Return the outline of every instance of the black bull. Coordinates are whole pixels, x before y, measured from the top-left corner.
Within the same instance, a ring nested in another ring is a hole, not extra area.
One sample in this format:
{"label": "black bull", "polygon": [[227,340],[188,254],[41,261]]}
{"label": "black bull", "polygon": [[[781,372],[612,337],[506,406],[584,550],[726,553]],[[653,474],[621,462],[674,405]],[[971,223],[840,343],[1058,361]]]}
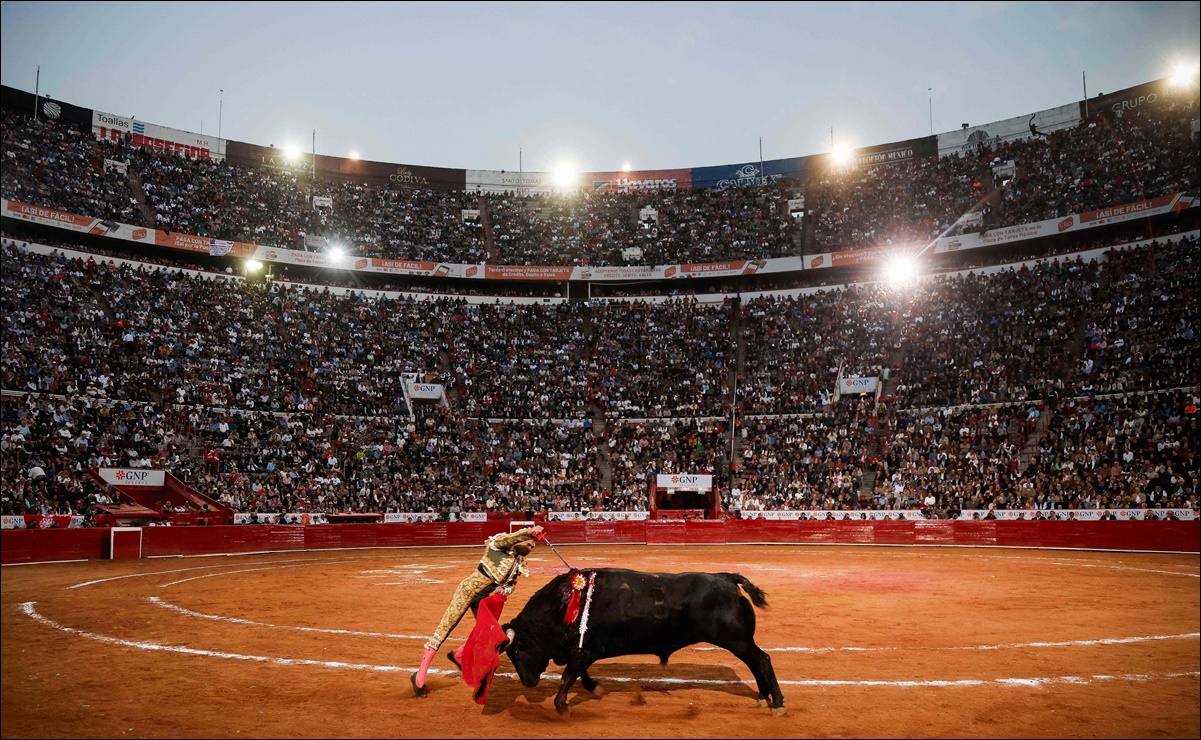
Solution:
{"label": "black bull", "polygon": [[[585,637],[580,648],[579,624],[563,625],[570,573],[557,576],[531,597],[518,616],[503,627],[512,634],[506,651],[524,686],[535,687],[550,661],[565,666],[554,704],[559,714],[570,714],[566,693],[578,677],[587,691],[599,693],[597,683],[586,673],[596,660],[632,654],[655,654],[664,665],[673,652],[697,643],[710,643],[731,652],[747,665],[757,681],[761,706],[769,700],[773,714],[783,714],[783,698],[769,655],[755,644],[755,606],[766,607],[765,593],[737,573],[650,573],[614,568],[595,569],[596,577]],[[739,585],[747,592],[750,602],[739,592]]]}

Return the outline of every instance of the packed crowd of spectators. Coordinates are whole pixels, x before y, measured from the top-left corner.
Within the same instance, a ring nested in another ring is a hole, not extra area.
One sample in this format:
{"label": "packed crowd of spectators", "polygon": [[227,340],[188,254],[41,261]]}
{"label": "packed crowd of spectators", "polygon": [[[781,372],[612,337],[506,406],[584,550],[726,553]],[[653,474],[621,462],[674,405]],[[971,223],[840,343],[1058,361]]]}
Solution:
{"label": "packed crowd of spectators", "polygon": [[128,149],[125,142],[98,141],[89,130],[82,131],[71,124],[43,118],[29,119],[5,110],[0,116],[0,136],[3,146],[3,163],[0,187],[5,198],[32,205],[52,207],[70,213],[131,224],[142,224],[142,217],[125,173],[104,164],[106,159],[124,163]]}
{"label": "packed crowd of spectators", "polygon": [[[629,193],[591,192],[568,194],[507,195],[491,197],[489,204],[497,262],[507,264],[569,264],[578,265],[669,264],[679,262],[712,262],[733,259],[766,259],[798,254],[799,221],[790,215],[787,201],[795,195],[796,184],[775,184],[764,187],[682,190],[646,190]],[[635,257],[624,257],[624,250],[635,250]]]}
{"label": "packed crowd of spectators", "polygon": [[[307,164],[244,166],[97,140],[63,122],[24,119],[12,112],[3,113],[4,197],[81,214],[215,238],[292,248],[308,243],[313,250],[338,246],[354,255],[435,262],[576,265],[664,264],[774,258],[818,251],[924,243],[940,234],[982,230],[1039,221],[1198,187],[1197,138],[1190,125],[1199,116],[1197,95],[1183,94],[1166,101],[1012,141],[982,141],[973,151],[856,168],[813,158],[806,183],[786,181],[763,187],[586,191],[576,194],[486,194],[385,186],[316,176]],[[139,179],[155,223],[145,223],[125,173],[105,166],[106,158],[127,165]],[[805,247],[803,221],[790,214],[789,200],[804,193],[811,242]],[[979,223],[960,220],[969,210],[980,215]]]}
{"label": "packed crowd of spectators", "polygon": [[[1190,124],[1199,117],[1196,94],[1175,96],[1167,102],[1135,108],[1117,116],[1106,116],[1071,127],[1005,142],[983,141],[972,151],[925,159],[914,159],[862,168],[816,163],[805,189],[806,206],[814,221],[815,251],[836,251],[859,248],[925,244],[939,235],[974,232],[1050,219],[1197,188],[1200,181],[1197,153],[1198,139]],[[980,215],[980,223],[960,220],[970,210]]]}
{"label": "packed crowd of spectators", "polygon": [[[1113,254],[1093,264],[1062,260],[1027,269],[928,279],[905,290],[874,286],[747,302],[735,316],[736,304],[571,302],[559,305],[473,305],[453,298],[419,303],[310,290],[38,254],[4,246],[0,380],[5,390],[30,393],[3,403],[4,493],[12,511],[82,511],[97,502],[82,472],[89,466],[163,467],[240,511],[431,512],[645,509],[647,476],[657,472],[713,472],[725,486],[732,464],[743,507],[922,507],[943,514],[982,503],[1000,507],[1066,486],[1083,463],[1113,466],[1106,453],[1092,453],[1092,426],[1073,438],[1071,399],[1111,393],[1198,386],[1195,284],[1198,243],[1191,239]],[[1155,429],[1158,487],[1195,498],[1195,400],[1168,395],[1130,412],[1086,405],[1100,429]],[[839,361],[846,376],[892,369],[881,399],[828,399]],[[450,408],[405,403],[404,373],[446,385]],[[739,343],[746,361],[735,440],[730,440],[731,392]],[[1023,460],[1022,449],[1044,429],[1044,449]],[[1075,341],[1089,374],[1067,363]],[[867,474],[876,476],[871,499],[862,486]],[[1105,502],[1100,495],[1062,501]]]}

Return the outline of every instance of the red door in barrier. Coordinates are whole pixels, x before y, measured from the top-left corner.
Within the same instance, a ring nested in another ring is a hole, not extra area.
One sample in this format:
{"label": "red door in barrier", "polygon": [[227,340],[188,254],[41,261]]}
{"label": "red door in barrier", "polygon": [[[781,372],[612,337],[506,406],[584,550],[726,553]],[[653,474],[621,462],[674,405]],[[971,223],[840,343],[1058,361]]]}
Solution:
{"label": "red door in barrier", "polygon": [[142,552],[142,529],[138,527],[113,527],[110,531],[110,541],[109,556],[111,560],[140,559]]}

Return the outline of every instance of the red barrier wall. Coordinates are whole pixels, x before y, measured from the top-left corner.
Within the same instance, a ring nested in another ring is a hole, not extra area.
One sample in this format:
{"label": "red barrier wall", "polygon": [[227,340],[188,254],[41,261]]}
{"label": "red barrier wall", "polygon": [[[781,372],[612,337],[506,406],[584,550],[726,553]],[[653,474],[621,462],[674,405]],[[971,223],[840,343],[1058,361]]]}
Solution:
{"label": "red barrier wall", "polygon": [[[1201,552],[1201,521],[1120,521],[1098,522],[1060,521],[731,521],[692,520],[620,522],[545,522],[548,539],[554,544],[669,544],[692,545],[739,543],[916,545],[950,545]],[[509,530],[505,520],[474,523],[449,523],[155,527],[143,528],[143,555],[148,557],[350,548],[480,546],[490,535]],[[107,557],[108,528],[7,530],[0,531],[0,563],[6,564],[100,558]]]}

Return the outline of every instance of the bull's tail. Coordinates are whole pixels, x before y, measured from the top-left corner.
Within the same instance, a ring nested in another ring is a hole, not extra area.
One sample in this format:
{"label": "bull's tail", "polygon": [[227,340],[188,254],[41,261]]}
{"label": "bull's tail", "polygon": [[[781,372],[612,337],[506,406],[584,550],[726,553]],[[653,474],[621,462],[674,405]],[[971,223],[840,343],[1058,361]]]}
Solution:
{"label": "bull's tail", "polygon": [[741,586],[755,607],[763,608],[767,606],[766,593],[753,584],[746,578],[740,574],[730,573],[724,573],[723,575],[728,578],[737,586]]}

